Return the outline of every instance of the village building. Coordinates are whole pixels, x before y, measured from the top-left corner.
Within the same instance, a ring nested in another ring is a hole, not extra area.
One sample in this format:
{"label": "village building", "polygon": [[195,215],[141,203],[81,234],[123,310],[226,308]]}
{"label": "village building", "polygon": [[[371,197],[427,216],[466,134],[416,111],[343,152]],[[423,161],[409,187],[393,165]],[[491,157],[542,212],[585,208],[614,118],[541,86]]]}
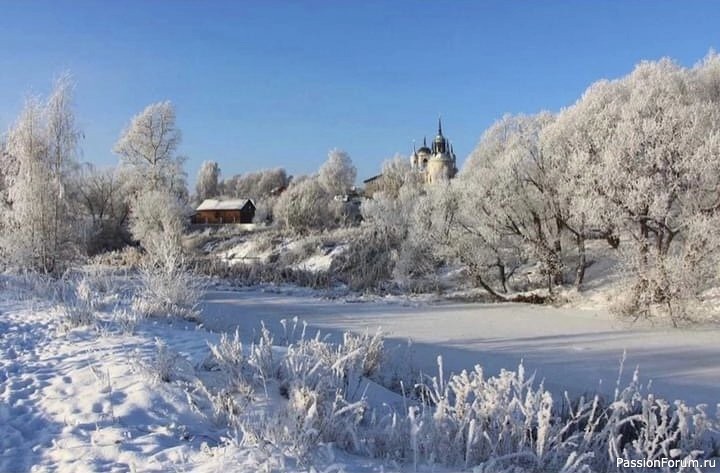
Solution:
{"label": "village building", "polygon": [[427,146],[426,138],[423,141],[423,146],[419,149],[413,149],[410,159],[412,169],[422,173],[426,183],[432,183],[453,178],[457,173],[456,157],[451,143],[443,134],[441,120],[438,118],[438,131],[437,135],[432,142],[431,147]]}
{"label": "village building", "polygon": [[249,199],[232,199],[228,200],[206,199],[198,206],[192,218],[192,224],[229,224],[236,223],[245,224],[252,223],[255,215],[256,208],[254,202]]}
{"label": "village building", "polygon": [[[420,173],[422,181],[429,184],[445,180],[454,178],[458,172],[456,156],[451,143],[443,134],[441,120],[438,118],[438,131],[430,146],[427,145],[427,139],[423,139],[423,146],[417,150],[413,144],[413,150],[410,157],[411,172]],[[383,187],[383,174],[379,174],[363,180],[364,188],[364,195],[369,198],[376,192],[380,191]]]}

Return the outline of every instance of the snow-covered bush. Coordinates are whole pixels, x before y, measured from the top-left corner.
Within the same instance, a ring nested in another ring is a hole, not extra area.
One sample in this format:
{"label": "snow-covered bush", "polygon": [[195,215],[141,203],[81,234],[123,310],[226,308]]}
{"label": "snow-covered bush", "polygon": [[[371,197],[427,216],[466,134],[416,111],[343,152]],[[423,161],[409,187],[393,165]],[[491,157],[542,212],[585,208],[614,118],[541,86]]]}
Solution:
{"label": "snow-covered bush", "polygon": [[351,289],[357,291],[364,291],[377,289],[387,283],[391,278],[394,265],[394,255],[396,251],[385,237],[372,229],[364,227],[361,232],[361,237],[350,242],[347,249],[333,264],[332,270],[342,282],[346,284]]}
{"label": "snow-covered bush", "polygon": [[414,187],[403,187],[397,199],[378,191],[371,199],[363,201],[361,208],[363,221],[358,234],[350,242],[347,249],[334,264],[333,270],[351,289],[358,290],[377,289],[391,280],[400,249],[408,237],[413,210],[419,195]]}
{"label": "snow-covered bush", "polygon": [[157,245],[175,244],[180,247],[180,238],[187,223],[187,218],[189,214],[189,207],[175,195],[165,190],[148,190],[137,195],[131,207],[130,230],[134,239],[140,242],[144,249],[151,255],[167,250],[154,247]]}
{"label": "snow-covered bush", "polygon": [[148,254],[141,265],[140,272],[141,287],[133,302],[133,309],[144,315],[165,317],[170,316],[176,316],[188,319],[196,319],[198,315],[198,303],[204,292],[204,285],[202,281],[191,269],[189,260],[173,238],[160,238],[152,242],[153,252]]}

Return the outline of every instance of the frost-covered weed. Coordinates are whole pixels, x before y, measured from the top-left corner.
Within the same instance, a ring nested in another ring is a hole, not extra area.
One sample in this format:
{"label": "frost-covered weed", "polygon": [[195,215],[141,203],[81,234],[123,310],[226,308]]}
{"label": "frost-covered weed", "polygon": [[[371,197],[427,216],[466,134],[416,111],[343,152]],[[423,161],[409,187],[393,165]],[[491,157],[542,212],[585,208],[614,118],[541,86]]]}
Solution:
{"label": "frost-covered weed", "polygon": [[377,373],[380,369],[383,361],[384,345],[382,332],[379,330],[372,336],[367,332],[360,335],[350,332],[345,332],[343,335],[342,352],[348,354],[356,354],[356,358],[361,364],[361,372],[363,376],[371,377]]}
{"label": "frost-covered weed", "polygon": [[225,332],[221,336],[218,345],[209,344],[210,351],[214,362],[231,377],[235,379],[243,377],[243,373],[246,369],[247,365],[247,358],[244,352],[242,343],[240,340],[239,331],[236,330],[234,335],[231,339]]}
{"label": "frost-covered weed", "polygon": [[136,368],[145,373],[153,382],[158,383],[162,382],[165,383],[172,381],[175,377],[182,369],[181,365],[185,361],[182,356],[169,348],[165,342],[158,338],[155,339],[155,350],[150,357],[143,357],[138,353],[135,354],[134,364]]}
{"label": "frost-covered weed", "polygon": [[252,344],[250,351],[250,355],[248,359],[248,363],[255,373],[255,378],[262,382],[266,396],[268,396],[267,385],[268,380],[275,375],[276,367],[274,363],[273,348],[273,339],[268,329],[262,324],[260,337],[258,342]]}
{"label": "frost-covered weed", "polygon": [[9,293],[13,294],[17,299],[22,300],[41,298],[54,302],[62,299],[62,295],[64,291],[64,284],[60,283],[57,279],[49,275],[34,271],[27,270],[13,274],[7,274],[3,275],[2,283],[3,287]]}
{"label": "frost-covered weed", "polygon": [[94,293],[87,278],[83,278],[76,284],[70,284],[70,287],[63,293],[60,308],[63,326],[67,329],[94,324],[96,319],[95,314],[97,307],[97,301]]}
{"label": "frost-covered weed", "polygon": [[610,403],[597,396],[575,400],[558,398],[525,374],[522,364],[516,371],[502,370],[498,375],[487,377],[480,366],[446,377],[440,357],[437,376],[420,378],[415,384],[400,379],[393,385],[398,399],[396,406],[381,405],[366,397],[360,386],[370,378],[382,379],[378,372],[393,371],[380,334],[347,334],[336,344],[318,334],[310,337],[296,319],[290,323],[283,320],[285,347],[273,350],[271,333],[263,326],[260,339],[246,353],[238,337],[222,337],[219,346],[210,348],[222,371],[241,373],[245,383],[227,384],[220,390],[208,389],[216,415],[235,429],[245,445],[269,445],[303,461],[311,459],[323,445],[331,444],[346,451],[419,468],[434,465],[490,473],[510,471],[519,473],[615,471],[615,458],[708,458],[719,454],[712,438],[720,434],[720,421],[703,406],[690,407],[679,401],[673,404],[642,392],[637,371],[628,387],[618,390]]}
{"label": "frost-covered weed", "polygon": [[133,334],[138,324],[143,319],[142,315],[138,312],[127,308],[115,307],[111,314],[111,319],[117,326],[121,333],[126,334]]}
{"label": "frost-covered weed", "polygon": [[334,279],[331,271],[315,271],[285,266],[284,262],[276,261],[264,263],[260,262],[254,262],[250,264],[238,264],[230,265],[224,262],[212,261],[203,264],[199,269],[206,275],[232,280],[237,284],[250,286],[264,283],[277,284],[291,284],[318,289],[327,289],[333,285]]}

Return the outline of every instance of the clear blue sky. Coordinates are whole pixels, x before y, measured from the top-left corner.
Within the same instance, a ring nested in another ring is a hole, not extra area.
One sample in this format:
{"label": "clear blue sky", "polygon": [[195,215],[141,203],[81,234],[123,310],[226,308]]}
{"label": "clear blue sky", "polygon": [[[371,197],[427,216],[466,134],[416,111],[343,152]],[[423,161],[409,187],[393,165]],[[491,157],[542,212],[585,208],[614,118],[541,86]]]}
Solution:
{"label": "clear blue sky", "polygon": [[184,140],[180,151],[191,158],[186,167],[192,182],[202,160],[218,160],[224,175],[283,165],[292,174],[313,172],[323,162],[330,147],[347,149],[358,167],[360,180],[377,172],[383,160],[398,152],[406,154],[414,141],[434,133],[438,114],[442,114],[445,130],[461,160],[471,151],[485,128],[505,113],[555,111],[574,102],[588,85],[601,78],[612,78],[627,74],[638,61],[669,56],[690,67],[711,49],[720,47],[720,2],[680,1],[399,1],[118,1],[0,0],[0,130],[7,130],[28,93],[46,93],[55,74],[70,69],[77,81],[77,114],[84,132],[83,159],[103,166],[118,162],[110,150],[129,118],[150,103],[167,99],[175,103]]}

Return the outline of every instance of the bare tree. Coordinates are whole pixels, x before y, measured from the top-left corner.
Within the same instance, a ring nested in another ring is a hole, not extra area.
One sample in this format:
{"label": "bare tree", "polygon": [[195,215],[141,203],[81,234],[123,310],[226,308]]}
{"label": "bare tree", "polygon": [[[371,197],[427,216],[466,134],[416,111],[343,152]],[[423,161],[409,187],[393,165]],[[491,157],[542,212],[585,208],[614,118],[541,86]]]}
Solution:
{"label": "bare tree", "polygon": [[218,163],[214,161],[204,161],[198,173],[196,185],[196,197],[199,202],[209,198],[220,196],[220,188],[219,184],[220,170]]}
{"label": "bare tree", "polygon": [[77,187],[77,197],[80,208],[84,210],[85,228],[87,252],[91,254],[120,248],[131,242],[128,226],[128,219],[130,211],[130,198],[127,194],[127,188],[122,180],[122,175],[115,169],[98,169],[91,165],[85,165],[78,177]]}
{"label": "bare tree", "polygon": [[144,190],[167,190],[178,195],[187,195],[183,166],[185,159],[176,154],[181,140],[181,134],[176,125],[176,115],[174,107],[169,101],[149,105],[140,113],[134,117],[114,147],[114,152],[120,156],[122,166],[128,170],[135,193]]}

